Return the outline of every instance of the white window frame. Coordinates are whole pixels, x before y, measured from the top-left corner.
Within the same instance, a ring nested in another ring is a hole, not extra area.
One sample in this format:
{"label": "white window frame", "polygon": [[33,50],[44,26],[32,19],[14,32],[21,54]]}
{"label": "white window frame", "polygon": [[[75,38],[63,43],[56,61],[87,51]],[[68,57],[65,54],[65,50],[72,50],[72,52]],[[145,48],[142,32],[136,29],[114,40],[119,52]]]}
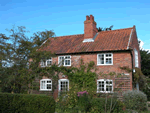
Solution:
{"label": "white window frame", "polygon": [[139,67],[138,60],[138,52],[135,48],[134,50],[135,60],[135,67]]}
{"label": "white window frame", "polygon": [[[52,80],[50,79],[41,79],[40,82],[40,91],[52,91]],[[44,86],[46,87],[42,89],[42,81],[45,81],[45,85]],[[51,89],[47,89],[47,85],[50,84],[51,85]],[[47,83],[47,81],[51,81],[51,83]]]}
{"label": "white window frame", "polygon": [[[52,56],[51,58],[46,60],[45,62],[42,60],[41,59],[40,66],[43,67],[48,67],[47,62],[47,61],[51,61],[51,65],[52,63]],[[50,64],[49,68],[51,66]],[[44,65],[43,66],[43,64],[44,64]]]}
{"label": "white window frame", "polygon": [[[98,80],[97,81],[97,93],[113,93],[113,85],[113,80],[109,79],[100,79]],[[103,81],[104,83],[104,91],[99,91],[99,81]],[[106,91],[106,86],[112,86],[112,91]],[[110,85],[106,84],[106,81],[111,81],[112,83],[112,84],[108,84]]]}
{"label": "white window frame", "polygon": [[41,67],[45,67],[45,62],[42,60],[41,59],[40,65]]}
{"label": "white window frame", "polygon": [[58,80],[59,86],[59,93],[61,90],[61,80],[63,82],[67,81],[68,83],[68,92],[69,90],[69,80],[67,79],[60,79]]}
{"label": "white window frame", "polygon": [[52,58],[48,59],[46,61],[46,65],[48,68],[47,61],[51,61],[51,65],[49,65],[49,68],[52,64]]}
{"label": "white window frame", "polygon": [[[58,56],[58,65],[61,66],[61,65],[60,57],[63,57],[64,59],[64,63],[62,65],[65,66],[71,66],[71,60],[71,55],[65,55],[65,56]],[[65,65],[65,60],[70,60],[70,65]],[[70,58],[70,59],[65,59],[66,56],[67,57],[69,56]]]}
{"label": "white window frame", "polygon": [[[97,55],[97,65],[113,65],[113,53],[100,53],[98,54]],[[100,58],[99,60],[99,55],[104,55],[104,64],[100,64],[99,62]],[[111,58],[112,62],[111,64],[106,64],[106,58]],[[106,54],[111,54],[111,57],[106,57]]]}

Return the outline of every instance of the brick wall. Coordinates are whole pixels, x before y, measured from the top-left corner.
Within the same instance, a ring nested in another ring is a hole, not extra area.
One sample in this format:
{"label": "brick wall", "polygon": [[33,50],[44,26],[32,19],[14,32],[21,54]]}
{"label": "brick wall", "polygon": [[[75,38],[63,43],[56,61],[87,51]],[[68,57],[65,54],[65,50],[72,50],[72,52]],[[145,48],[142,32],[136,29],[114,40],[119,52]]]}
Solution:
{"label": "brick wall", "polygon": [[138,60],[139,66],[140,69],[141,67],[141,59],[139,46],[136,32],[135,26],[134,25],[133,30],[130,42],[130,48],[132,49],[133,61],[133,67],[135,67],[135,57],[134,50],[135,48],[138,52],[138,58],[139,62]]}
{"label": "brick wall", "polygon": [[[124,91],[128,90],[132,90],[132,73],[129,73],[125,71],[120,69],[120,65],[121,67],[124,66],[129,66],[127,67],[132,68],[132,59],[131,55],[129,51],[126,52],[113,52],[113,65],[109,65],[97,66],[97,53],[87,54],[81,54],[71,55],[71,66],[79,67],[80,61],[82,58],[84,62],[85,63],[89,63],[90,61],[94,61],[96,65],[97,69],[98,79],[102,79],[104,78],[99,75],[100,72],[107,73],[111,72],[122,73],[129,74],[125,76],[127,77],[117,78],[108,76],[108,77],[106,78],[111,79],[115,82],[113,82],[113,87],[116,88],[120,88]],[[53,58],[52,57],[52,62],[58,64],[58,56]],[[54,98],[57,98],[58,92],[58,85],[56,90],[55,88],[54,95],[53,93]],[[68,77],[62,78],[62,73],[60,76],[59,74],[59,79],[65,79]],[[39,92],[40,92],[41,95],[42,91],[37,91],[35,92],[33,92],[39,94]],[[119,83],[124,83],[120,86],[118,86]],[[64,55],[59,55],[62,56]],[[44,76],[43,79],[45,78]],[[43,93],[45,93],[44,91]]]}

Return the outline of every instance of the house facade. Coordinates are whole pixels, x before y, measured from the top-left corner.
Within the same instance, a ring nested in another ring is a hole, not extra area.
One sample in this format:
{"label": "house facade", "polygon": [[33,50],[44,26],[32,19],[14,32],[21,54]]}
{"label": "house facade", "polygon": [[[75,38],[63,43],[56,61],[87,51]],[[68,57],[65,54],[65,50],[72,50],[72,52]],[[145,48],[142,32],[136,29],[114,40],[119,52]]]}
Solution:
{"label": "house facade", "polygon": [[[105,80],[102,76],[98,75],[98,78],[96,82],[97,86],[97,93],[109,93],[113,92],[114,88],[121,82],[123,82],[123,86],[118,86],[124,91],[133,89],[133,72],[135,67],[140,68],[141,68],[140,59],[141,61],[138,42],[135,26],[129,28],[113,30],[105,31],[98,32],[94,19],[93,15],[89,15],[91,16],[86,16],[86,20],[84,22],[84,34],[72,35],[66,36],[62,36],[48,39],[49,41],[44,42],[39,50],[42,51],[50,51],[55,53],[57,57],[48,58],[45,62],[41,61],[40,66],[43,67],[50,65],[54,63],[68,67],[72,66],[79,67],[80,61],[82,59],[84,63],[89,63],[90,61],[94,61],[98,70],[97,71],[97,75],[101,72],[106,73],[113,72],[118,73],[122,73],[127,76],[125,77],[117,78],[113,78],[109,76]],[[58,86],[55,90],[53,95],[56,99],[58,95],[59,90],[65,89],[69,90],[69,80],[67,76],[68,75],[59,75]],[[39,91],[40,93],[44,91],[48,92],[52,91],[52,86],[53,82],[50,78],[44,77],[40,80],[40,87]],[[132,72],[127,72],[120,69],[120,67],[124,67],[124,66],[129,68],[133,70]]]}

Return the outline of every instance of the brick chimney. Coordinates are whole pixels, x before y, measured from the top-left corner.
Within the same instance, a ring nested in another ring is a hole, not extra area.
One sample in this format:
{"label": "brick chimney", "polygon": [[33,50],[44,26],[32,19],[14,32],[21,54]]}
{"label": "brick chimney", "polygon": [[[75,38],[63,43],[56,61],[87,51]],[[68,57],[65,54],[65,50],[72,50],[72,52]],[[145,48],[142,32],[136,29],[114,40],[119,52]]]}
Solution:
{"label": "brick chimney", "polygon": [[90,39],[94,37],[98,31],[96,27],[96,21],[95,23],[93,15],[90,15],[90,17],[88,16],[86,16],[86,20],[84,22],[84,39]]}

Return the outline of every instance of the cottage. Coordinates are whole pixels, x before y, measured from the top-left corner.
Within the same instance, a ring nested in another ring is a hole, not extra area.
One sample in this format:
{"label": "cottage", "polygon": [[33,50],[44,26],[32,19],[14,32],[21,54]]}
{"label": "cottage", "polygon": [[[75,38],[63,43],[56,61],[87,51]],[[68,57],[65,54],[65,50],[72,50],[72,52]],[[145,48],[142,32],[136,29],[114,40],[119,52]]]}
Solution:
{"label": "cottage", "polygon": [[[50,58],[45,61],[47,62],[41,62],[41,67],[44,67],[50,64],[56,63],[60,65],[67,66],[79,66],[79,62],[81,58],[86,63],[92,61],[94,61],[97,67],[99,72],[109,73],[110,72],[123,73],[121,69],[119,68],[125,66],[126,66],[130,68],[130,69],[134,69],[136,67],[141,69],[140,58],[141,60],[140,55],[138,41],[135,26],[128,28],[114,30],[104,31],[98,32],[94,19],[93,15],[89,15],[91,16],[86,16],[86,20],[84,22],[84,34],[71,35],[67,36],[61,36],[53,38],[49,38],[50,41],[48,41],[44,42],[42,46],[39,50],[43,51],[44,50],[48,51],[55,52],[55,53],[57,57]],[[111,93],[114,89],[116,84],[114,83],[114,79],[110,79],[108,76],[108,79],[104,79],[100,76],[98,76],[97,83],[97,93],[102,92]],[[129,72],[131,73],[124,73],[127,77],[123,78],[117,78],[116,81],[121,81],[125,84],[121,87],[123,91],[130,90],[134,89],[133,88],[133,72]],[[69,81],[67,77],[67,75],[60,75],[59,77],[58,88],[55,90],[54,95],[57,95],[58,92],[65,87],[65,88],[69,89]],[[52,89],[52,80],[49,78],[42,77],[44,78],[40,80],[40,91],[51,91]],[[47,46],[43,45],[47,44]]]}

